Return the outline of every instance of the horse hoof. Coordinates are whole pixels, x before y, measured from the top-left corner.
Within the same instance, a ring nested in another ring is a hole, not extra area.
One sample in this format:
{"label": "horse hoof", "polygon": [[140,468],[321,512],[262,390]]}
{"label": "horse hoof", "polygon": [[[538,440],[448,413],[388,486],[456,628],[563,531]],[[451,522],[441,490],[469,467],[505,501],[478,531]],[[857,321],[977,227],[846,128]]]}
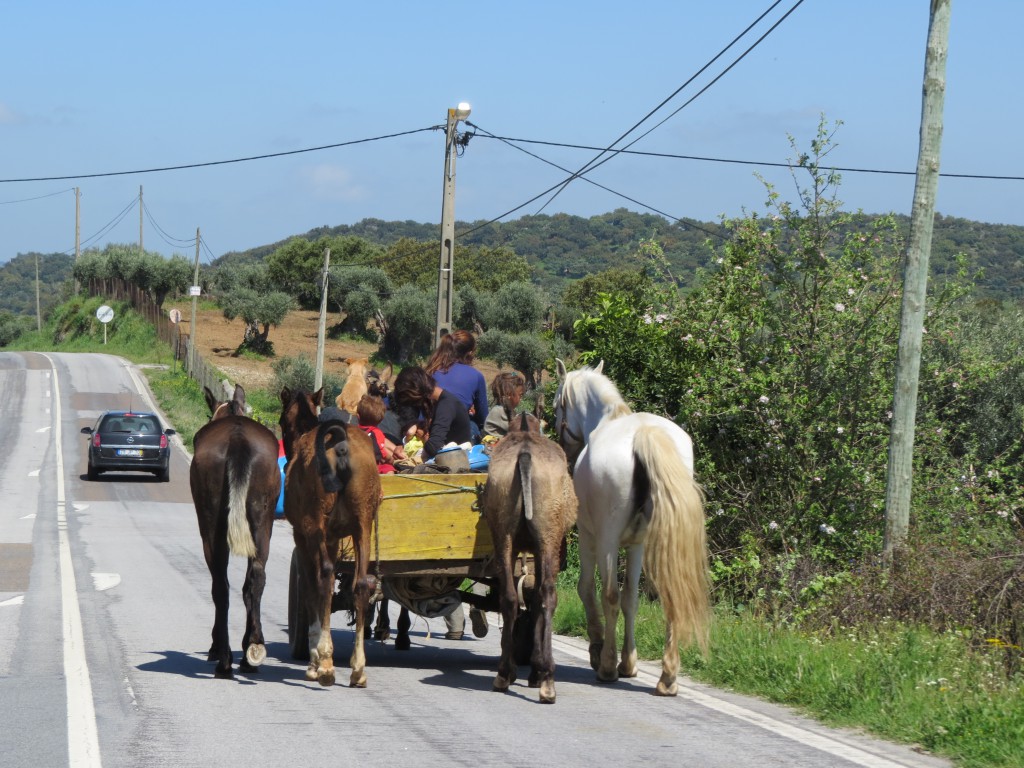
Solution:
{"label": "horse hoof", "polygon": [[238,668],[240,672],[251,674],[255,674],[259,673],[259,667],[251,665],[245,657],[240,660]]}
{"label": "horse hoof", "polygon": [[378,641],[384,642],[390,639],[391,635],[390,628],[384,628],[382,629],[375,630],[374,635],[374,639]]}
{"label": "horse hoof", "polygon": [[603,643],[591,643],[589,649],[590,663],[593,670],[598,670],[600,665],[600,660],[603,648]]}
{"label": "horse hoof", "polygon": [[499,674],[494,679],[492,687],[492,691],[497,692],[506,692],[510,686],[511,682],[510,679]]}
{"label": "horse hoof", "polygon": [[259,667],[266,659],[267,653],[265,645],[261,644],[252,644],[246,649],[245,656],[246,661],[254,667]]}
{"label": "horse hoof", "polygon": [[404,651],[410,650],[411,646],[411,640],[409,636],[400,634],[397,637],[395,641],[395,650]]}
{"label": "horse hoof", "polygon": [[620,677],[627,678],[634,678],[638,676],[638,671],[636,666],[623,662],[618,665],[618,673]]}
{"label": "horse hoof", "polygon": [[612,683],[617,682],[619,678],[617,671],[613,668],[610,672],[599,669],[597,671],[597,678],[599,682]]}
{"label": "horse hoof", "polygon": [[547,680],[540,687],[539,702],[547,704],[554,704],[556,700],[554,681]]}
{"label": "horse hoof", "polygon": [[353,672],[350,678],[350,687],[365,689],[367,686],[367,678],[364,672],[357,673]]}
{"label": "horse hoof", "polygon": [[214,677],[217,679],[234,679],[233,671],[230,666],[225,669],[218,666],[214,672]]}
{"label": "horse hoof", "polygon": [[319,684],[323,687],[332,687],[335,683],[335,673],[333,669],[321,671],[316,679]]}
{"label": "horse hoof", "polygon": [[676,696],[678,691],[677,683],[673,681],[670,685],[666,685],[664,681],[660,680],[657,684],[655,694],[661,696]]}

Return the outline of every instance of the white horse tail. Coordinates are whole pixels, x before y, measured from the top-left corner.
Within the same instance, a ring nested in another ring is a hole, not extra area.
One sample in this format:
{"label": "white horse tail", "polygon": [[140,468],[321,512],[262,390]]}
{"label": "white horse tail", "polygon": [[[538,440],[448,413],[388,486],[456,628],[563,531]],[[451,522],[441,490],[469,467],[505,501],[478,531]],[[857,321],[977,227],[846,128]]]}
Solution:
{"label": "white horse tail", "polygon": [[[229,500],[228,507],[227,540],[230,552],[236,555],[252,558],[256,557],[256,547],[247,518],[247,499],[250,482],[251,466],[247,459],[243,461],[228,460],[227,473]],[[241,477],[236,476],[237,466],[242,466]]]}
{"label": "white horse tail", "polygon": [[664,430],[656,427],[639,427],[635,435],[633,449],[640,469],[645,473],[649,489],[650,521],[644,547],[644,568],[659,594],[667,626],[676,643],[688,644],[694,641],[706,652],[711,613],[709,561],[706,539],[703,492],[684,462],[674,441]]}
{"label": "white horse tail", "polygon": [[528,450],[523,450],[518,454],[517,465],[521,483],[524,507],[525,519],[532,522],[533,516],[532,477],[532,457]]}

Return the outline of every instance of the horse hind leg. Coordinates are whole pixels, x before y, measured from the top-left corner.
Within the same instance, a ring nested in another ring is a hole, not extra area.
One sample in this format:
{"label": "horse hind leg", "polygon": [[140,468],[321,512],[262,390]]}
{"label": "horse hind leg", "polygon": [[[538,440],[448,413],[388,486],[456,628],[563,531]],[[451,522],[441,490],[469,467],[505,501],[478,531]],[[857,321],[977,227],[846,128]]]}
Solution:
{"label": "horse hind leg", "polygon": [[621,658],[617,669],[620,676],[630,678],[637,676],[637,656],[635,636],[635,620],[638,608],[639,581],[642,567],[643,549],[642,545],[635,545],[627,548],[626,575],[624,587],[621,597],[621,604],[624,622],[623,640]]}
{"label": "horse hind leg", "polygon": [[220,679],[233,679],[232,665],[233,661],[228,631],[229,593],[230,589],[227,571],[228,563],[228,552],[225,540],[206,550],[208,565],[212,580],[211,593],[215,609],[215,618],[212,633],[212,641],[207,660],[217,662],[214,672],[214,677]]}
{"label": "horse hind leg", "polygon": [[534,646],[531,663],[530,687],[539,687],[539,702],[555,704],[556,697],[554,675],[555,667],[551,640],[552,628],[552,618],[557,605],[557,591],[556,586],[558,554],[557,543],[553,550],[549,548],[538,558],[539,564],[538,582],[534,598],[534,609],[537,613],[537,619],[534,630]]}
{"label": "horse hind leg", "polygon": [[604,629],[600,619],[600,611],[596,594],[596,581],[595,577],[596,561],[594,543],[581,533],[579,540],[580,575],[577,587],[577,592],[584,607],[588,631],[590,663],[593,670],[597,670],[600,663],[600,657],[603,649]]}
{"label": "horse hind leg", "polygon": [[666,639],[663,654],[663,668],[661,676],[656,686],[656,695],[665,696],[676,696],[678,692],[678,685],[677,680],[680,663],[677,639],[670,623],[666,633]]}
{"label": "horse hind leg", "polygon": [[395,640],[395,649],[399,651],[408,651],[411,647],[410,631],[411,625],[411,619],[409,610],[402,605],[399,613],[399,617],[397,623],[397,629],[398,633]]}
{"label": "horse hind leg", "polygon": [[617,566],[618,554],[617,547],[607,547],[601,564],[602,602],[604,613],[604,630],[607,641],[602,645],[597,672],[597,679],[602,682],[614,682],[618,680],[617,656],[615,642],[615,634],[620,605],[620,590],[617,580]]}
{"label": "horse hind leg", "polygon": [[511,542],[504,536],[500,542],[496,544],[495,557],[499,565],[500,608],[502,615],[501,653],[497,673],[493,681],[492,690],[498,692],[505,692],[516,679],[517,669],[515,661],[515,637],[514,626],[518,609],[518,600],[512,570]]}

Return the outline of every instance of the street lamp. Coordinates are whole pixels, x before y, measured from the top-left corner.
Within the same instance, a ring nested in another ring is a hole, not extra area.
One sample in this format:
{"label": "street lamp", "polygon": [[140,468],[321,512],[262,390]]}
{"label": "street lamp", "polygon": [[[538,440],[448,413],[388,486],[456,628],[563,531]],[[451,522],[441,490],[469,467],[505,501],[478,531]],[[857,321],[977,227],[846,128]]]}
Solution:
{"label": "street lamp", "polygon": [[437,313],[434,342],[435,348],[443,335],[453,330],[453,280],[454,220],[455,168],[457,151],[455,151],[456,129],[458,122],[466,120],[472,111],[469,103],[461,102],[457,107],[448,109],[446,135],[441,224],[439,277],[437,299]]}

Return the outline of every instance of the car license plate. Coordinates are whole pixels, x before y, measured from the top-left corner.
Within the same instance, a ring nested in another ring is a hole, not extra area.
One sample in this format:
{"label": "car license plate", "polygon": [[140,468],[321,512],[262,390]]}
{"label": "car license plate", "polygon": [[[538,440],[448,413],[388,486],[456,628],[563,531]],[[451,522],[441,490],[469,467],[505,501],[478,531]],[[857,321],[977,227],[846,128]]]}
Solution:
{"label": "car license plate", "polygon": [[117,456],[136,457],[142,457],[144,452],[140,449],[117,449]]}

